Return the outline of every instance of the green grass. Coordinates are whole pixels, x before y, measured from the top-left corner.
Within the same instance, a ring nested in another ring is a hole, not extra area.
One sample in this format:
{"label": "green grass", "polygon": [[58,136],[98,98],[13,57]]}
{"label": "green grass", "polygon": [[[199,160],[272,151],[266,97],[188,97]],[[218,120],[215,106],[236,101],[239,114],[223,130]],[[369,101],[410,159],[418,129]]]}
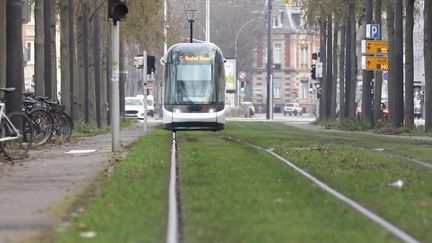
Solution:
{"label": "green grass", "polygon": [[93,231],[97,234],[90,242],[163,242],[165,238],[165,229],[167,200],[168,168],[170,144],[170,134],[162,130],[158,130],[146,134],[133,145],[126,158],[117,163],[113,174],[103,187],[91,201],[82,216],[73,222],[66,233],[59,234],[55,242],[88,242],[89,239],[80,237],[80,224],[83,231]]}
{"label": "green grass", "polygon": [[[361,132],[347,132],[323,130],[305,130],[274,122],[228,122],[225,130],[218,132],[179,132],[181,197],[184,228],[184,242],[192,243],[197,242],[397,242],[393,235],[324,191],[266,152],[257,150],[245,143],[250,143],[271,149],[337,190],[406,231],[422,242],[432,242],[432,170],[414,163],[409,159],[416,159],[432,164],[432,139],[417,140],[408,138],[382,136]],[[165,242],[170,139],[170,132],[157,130],[147,134],[133,145],[126,159],[119,161],[113,174],[94,199],[89,204],[82,216],[77,219],[65,234],[61,234],[56,242],[88,242],[79,236],[79,224],[85,224],[85,230],[95,231],[97,235],[91,242]],[[405,182],[402,188],[392,187],[388,184],[400,179]]]}
{"label": "green grass", "polygon": [[[383,137],[362,133],[314,131],[303,130],[276,123],[269,124],[259,123],[232,123],[222,133],[227,136],[238,137],[246,141],[268,148],[274,148],[276,152],[330,185],[334,188],[344,193],[413,235],[422,241],[428,242],[432,241],[432,234],[429,230],[432,226],[432,170],[418,165],[408,160],[410,158],[421,160],[432,164],[432,140],[419,140]],[[398,189],[388,185],[399,179],[405,182],[404,188]],[[376,148],[385,148],[382,152],[375,151]]]}
{"label": "green grass", "polygon": [[[219,138],[217,133],[192,133],[179,133],[181,172],[181,179],[183,214],[185,229],[185,242],[329,242],[391,242],[395,240],[390,234],[320,189],[276,159],[265,152],[255,150],[244,144]],[[231,126],[221,133],[226,135],[237,130]],[[264,137],[259,138],[268,142]]]}
{"label": "green grass", "polygon": [[[74,123],[74,127],[72,131],[72,137],[74,138],[78,138],[90,136],[94,136],[98,134],[108,133],[111,129],[111,127],[107,125],[104,125],[100,127],[98,127],[94,125],[88,124],[82,121],[78,121]],[[139,121],[132,119],[127,119],[123,117],[121,117],[120,122],[120,127],[125,127],[135,123]]]}

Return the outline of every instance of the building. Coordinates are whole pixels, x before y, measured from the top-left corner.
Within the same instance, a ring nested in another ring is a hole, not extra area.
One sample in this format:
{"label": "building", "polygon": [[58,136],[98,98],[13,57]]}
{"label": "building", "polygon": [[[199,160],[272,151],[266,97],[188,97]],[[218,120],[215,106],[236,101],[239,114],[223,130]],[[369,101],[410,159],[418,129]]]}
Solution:
{"label": "building", "polygon": [[[302,14],[300,7],[289,5],[285,5],[281,0],[275,0],[273,11],[273,77],[273,103],[275,112],[281,112],[284,105],[288,102],[295,102],[300,104],[305,110],[305,112],[311,112],[316,102],[316,89],[314,82],[311,78],[312,53],[316,52],[319,48],[319,35],[318,31],[312,31],[304,28]],[[252,75],[252,99],[257,108],[257,112],[265,112],[267,93],[267,82],[266,78],[267,74],[266,66],[267,60],[267,41],[265,37],[257,39],[257,44],[254,50],[254,71]]]}

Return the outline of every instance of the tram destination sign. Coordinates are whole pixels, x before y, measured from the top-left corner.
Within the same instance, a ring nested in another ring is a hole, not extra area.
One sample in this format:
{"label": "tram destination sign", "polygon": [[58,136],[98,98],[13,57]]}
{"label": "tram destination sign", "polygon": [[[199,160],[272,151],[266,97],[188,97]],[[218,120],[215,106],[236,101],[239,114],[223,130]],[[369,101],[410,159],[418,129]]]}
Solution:
{"label": "tram destination sign", "polygon": [[388,42],[384,40],[362,40],[361,45],[361,49],[363,54],[383,54],[387,55],[388,53]]}
{"label": "tram destination sign", "polygon": [[387,57],[373,56],[362,56],[362,68],[363,70],[372,71],[387,71],[388,69],[388,59]]}
{"label": "tram destination sign", "polygon": [[179,58],[180,61],[210,61],[211,59],[209,55],[205,56],[207,55],[180,55]]}

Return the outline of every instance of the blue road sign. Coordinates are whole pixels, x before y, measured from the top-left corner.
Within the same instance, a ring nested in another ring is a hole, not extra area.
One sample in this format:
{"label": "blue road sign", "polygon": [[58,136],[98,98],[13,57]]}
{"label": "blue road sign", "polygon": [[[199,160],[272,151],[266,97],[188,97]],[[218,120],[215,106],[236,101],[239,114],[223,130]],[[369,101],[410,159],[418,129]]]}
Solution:
{"label": "blue road sign", "polygon": [[380,39],[381,36],[380,31],[380,25],[376,24],[367,24],[366,27],[366,38],[373,39]]}

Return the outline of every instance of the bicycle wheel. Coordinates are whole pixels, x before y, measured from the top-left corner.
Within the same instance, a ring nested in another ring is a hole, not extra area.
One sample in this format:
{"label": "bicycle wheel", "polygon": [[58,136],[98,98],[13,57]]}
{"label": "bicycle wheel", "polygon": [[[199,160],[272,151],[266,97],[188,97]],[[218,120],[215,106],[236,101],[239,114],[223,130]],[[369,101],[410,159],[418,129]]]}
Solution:
{"label": "bicycle wheel", "polygon": [[57,111],[50,114],[52,115],[54,122],[54,130],[53,135],[56,140],[60,142],[64,142],[70,140],[72,130],[62,112]]}
{"label": "bicycle wheel", "polygon": [[34,131],[33,144],[38,145],[42,145],[46,143],[51,136],[53,132],[54,128],[54,122],[52,117],[50,113],[46,110],[42,108],[38,108],[30,111],[28,114],[34,125]]}
{"label": "bicycle wheel", "polygon": [[17,131],[15,131],[11,125],[5,120],[7,119],[2,119],[0,126],[1,131],[0,131],[2,138],[13,137],[17,138],[1,142],[0,143],[0,147],[3,153],[10,159],[22,159],[26,157],[32,145],[33,135],[33,129],[31,120],[28,116],[21,112],[12,112],[7,115],[12,124],[14,125]]}

